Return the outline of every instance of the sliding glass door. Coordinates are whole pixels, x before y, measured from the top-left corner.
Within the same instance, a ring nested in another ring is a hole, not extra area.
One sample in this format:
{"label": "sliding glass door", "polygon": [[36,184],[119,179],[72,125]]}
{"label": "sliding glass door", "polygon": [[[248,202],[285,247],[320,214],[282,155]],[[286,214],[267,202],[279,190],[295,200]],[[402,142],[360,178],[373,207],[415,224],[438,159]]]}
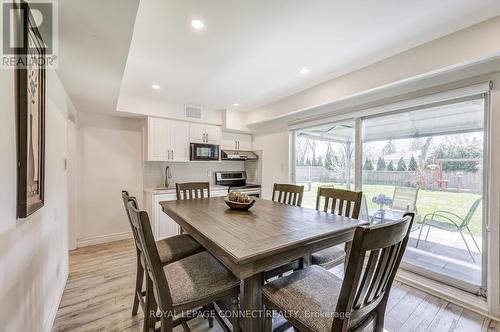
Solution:
{"label": "sliding glass door", "polygon": [[402,268],[473,293],[486,295],[486,256],[485,179],[486,136],[485,131],[487,95],[483,94],[389,113],[381,113],[342,122],[329,122],[293,131],[293,168],[292,175],[294,182],[305,186],[304,207],[315,208],[317,188],[323,186],[364,191],[360,215],[374,224],[388,222],[401,218],[406,211],[416,213],[416,219],[411,232],[409,244],[402,264]]}
{"label": "sliding glass door", "polygon": [[486,257],[483,185],[485,138],[485,99],[482,95],[470,98],[432,105],[426,107],[362,119],[362,189],[366,203],[365,216],[373,223],[387,222],[401,217],[406,211],[416,213],[416,219],[401,267],[474,293],[483,294],[485,287],[485,261]]}

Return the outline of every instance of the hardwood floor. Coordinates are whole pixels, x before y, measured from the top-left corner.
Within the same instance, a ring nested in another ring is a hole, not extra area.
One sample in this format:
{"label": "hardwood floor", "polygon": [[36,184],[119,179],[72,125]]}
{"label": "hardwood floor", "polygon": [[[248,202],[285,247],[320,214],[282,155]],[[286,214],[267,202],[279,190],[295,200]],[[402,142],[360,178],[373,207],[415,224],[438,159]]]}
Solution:
{"label": "hardwood floor", "polygon": [[[132,317],[131,310],[135,278],[135,251],[132,239],[82,248],[70,252],[70,274],[52,331],[142,331],[142,313]],[[500,323],[491,320],[468,310],[432,296],[403,284],[396,282],[391,292],[387,310],[386,327],[388,331],[458,331],[462,332],[487,331],[500,331]],[[209,329],[207,321],[200,318],[190,321],[189,325],[193,332],[211,331],[218,332],[223,330],[215,323],[214,329]],[[182,327],[177,327],[175,331],[182,331]]]}

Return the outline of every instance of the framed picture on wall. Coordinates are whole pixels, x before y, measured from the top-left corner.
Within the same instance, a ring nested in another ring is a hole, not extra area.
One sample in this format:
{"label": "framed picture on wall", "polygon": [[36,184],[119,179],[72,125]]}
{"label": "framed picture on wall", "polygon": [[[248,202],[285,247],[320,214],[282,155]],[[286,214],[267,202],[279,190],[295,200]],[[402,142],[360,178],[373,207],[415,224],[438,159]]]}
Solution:
{"label": "framed picture on wall", "polygon": [[16,102],[17,124],[17,218],[25,218],[44,206],[45,166],[45,68],[44,55],[45,49],[43,40],[30,12],[28,3],[22,1],[21,6],[23,14],[18,25],[20,35],[23,40],[23,47],[18,50],[19,59],[22,60],[16,70]]}

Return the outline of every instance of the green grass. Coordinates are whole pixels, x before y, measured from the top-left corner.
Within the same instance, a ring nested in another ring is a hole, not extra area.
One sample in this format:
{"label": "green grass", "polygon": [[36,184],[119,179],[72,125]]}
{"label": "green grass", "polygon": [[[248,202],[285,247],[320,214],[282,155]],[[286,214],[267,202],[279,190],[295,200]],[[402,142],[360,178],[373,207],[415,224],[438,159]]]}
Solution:
{"label": "green grass", "polygon": [[[440,210],[450,211],[457,214],[462,217],[466,215],[474,201],[482,196],[481,195],[472,193],[462,193],[441,191],[425,190],[420,189],[417,201],[418,214],[422,219],[425,214]],[[362,190],[366,197],[369,208],[377,208],[376,204],[371,202],[372,197],[382,193],[392,198],[394,190],[394,186],[378,185],[369,185],[365,184]],[[328,185],[319,183],[312,183],[309,192],[307,184],[302,206],[313,208],[315,207],[317,187],[320,185]],[[481,236],[482,224],[482,203],[476,211],[469,225],[472,232],[475,235]],[[337,184],[332,184],[337,188],[345,188],[345,185]]]}

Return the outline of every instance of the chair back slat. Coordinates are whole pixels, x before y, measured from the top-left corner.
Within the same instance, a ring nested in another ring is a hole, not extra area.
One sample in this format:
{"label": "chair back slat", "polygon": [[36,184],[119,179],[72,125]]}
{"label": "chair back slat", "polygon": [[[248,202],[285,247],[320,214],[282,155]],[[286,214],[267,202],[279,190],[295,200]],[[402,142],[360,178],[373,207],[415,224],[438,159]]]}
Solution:
{"label": "chair back slat", "polygon": [[323,209],[324,212],[329,212],[343,216],[353,218],[358,218],[361,206],[362,192],[357,192],[340,189],[337,189],[329,187],[319,187],[318,190],[316,204],[316,208],[319,212],[322,198],[324,200]]}
{"label": "chair back slat", "polygon": [[[349,327],[349,320],[358,320],[362,323],[369,317],[379,314],[384,314],[389,292],[406,247],[414,217],[414,213],[406,213],[399,221],[371,226],[363,226],[356,229],[348,259],[346,271],[341,288],[336,308],[336,312],[350,313],[349,318],[335,317],[332,326],[332,331],[347,331]],[[363,263],[368,254],[367,264]]]}
{"label": "chair back slat", "polygon": [[281,203],[290,205],[301,206],[304,190],[304,186],[295,185],[289,184],[279,184],[275,183],[273,186],[272,199],[273,201]]}
{"label": "chair back slat", "polygon": [[144,260],[146,265],[145,269],[153,282],[155,289],[155,293],[163,308],[172,309],[172,300],[166,277],[163,271],[163,268],[153,235],[149,218],[147,212],[138,210],[134,200],[130,199],[127,205],[127,208],[131,218],[131,222],[139,238],[139,243]]}
{"label": "chair back slat", "polygon": [[177,200],[196,199],[201,198],[210,197],[210,186],[209,182],[189,182],[187,183],[176,183],[176,188]]}

